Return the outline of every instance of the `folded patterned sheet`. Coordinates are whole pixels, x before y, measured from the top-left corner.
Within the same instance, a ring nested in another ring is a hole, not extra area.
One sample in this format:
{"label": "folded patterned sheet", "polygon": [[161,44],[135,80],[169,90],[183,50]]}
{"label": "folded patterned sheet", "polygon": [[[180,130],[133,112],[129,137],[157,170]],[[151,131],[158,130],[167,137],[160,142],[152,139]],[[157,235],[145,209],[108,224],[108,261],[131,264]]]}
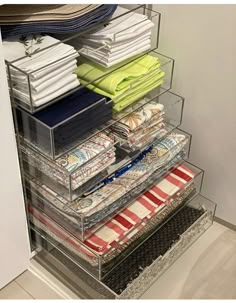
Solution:
{"label": "folded patterned sheet", "polygon": [[141,105],[143,103],[145,104],[139,109],[123,117],[123,113],[115,115],[114,120],[118,121],[110,127],[114,135],[120,138],[125,140],[123,146],[127,148],[137,149],[142,147],[153,140],[156,137],[158,137],[158,133],[160,133],[161,128],[165,127],[164,120],[164,105],[159,103],[153,102],[148,103],[147,97],[140,101]]}
{"label": "folded patterned sheet", "polygon": [[[27,10],[23,12],[28,17],[30,17],[30,21],[22,22],[22,15],[22,10],[18,11],[20,16],[16,16],[12,17],[16,22],[12,25],[6,24],[0,21],[2,35],[4,39],[5,38],[18,35],[22,35],[42,33],[53,33],[57,34],[74,33],[79,33],[92,28],[101,24],[101,25],[109,19],[117,8],[117,4],[106,4],[102,5],[62,5],[56,8],[55,13],[51,14],[50,10],[48,10],[44,5],[41,17],[37,13],[32,16],[31,14],[32,10],[37,12],[37,8],[34,4],[34,8],[27,8]],[[1,15],[1,7],[0,9],[0,17]],[[67,16],[67,12],[69,13]]]}
{"label": "folded patterned sheet", "polygon": [[44,174],[68,189],[74,190],[89,180],[107,167],[115,161],[115,154],[114,141],[102,132],[93,136],[92,138],[78,146],[58,159],[50,161],[43,157],[33,150],[23,145],[20,146],[23,153],[23,160],[27,162],[32,166]]}
{"label": "folded patterned sheet", "polygon": [[187,142],[185,136],[178,134],[171,134],[170,136],[155,144],[151,152],[147,153],[145,157],[141,161],[137,163],[130,169],[123,173],[120,177],[116,178],[111,182],[104,182],[104,186],[88,195],[84,198],[77,199],[73,202],[69,202],[65,199],[55,192],[50,190],[46,184],[41,184],[37,180],[33,180],[30,185],[33,191],[46,199],[46,204],[57,209],[69,224],[72,224],[73,229],[87,230],[102,220],[125,204],[135,195],[139,194],[144,189],[155,181],[166,171],[175,166],[182,160],[183,156],[179,154],[183,149]]}
{"label": "folded patterned sheet", "polygon": [[[164,73],[160,68],[160,60],[156,57],[149,55],[144,55],[128,63],[123,62],[113,67],[107,69],[89,62],[85,62],[79,65],[76,71],[78,77],[83,85],[85,85],[90,89],[102,95],[107,96],[113,100],[113,109],[115,112],[119,112],[148,93],[156,87],[160,86],[163,82]],[[93,81],[95,81],[91,84],[87,84]]]}
{"label": "folded patterned sheet", "polygon": [[[39,228],[49,232],[49,234],[56,236],[56,240],[68,249],[76,253],[76,255],[90,263],[93,266],[98,266],[98,260],[101,256],[103,264],[110,261],[137,238],[136,234],[142,235],[142,228],[146,232],[153,228],[153,222],[148,228],[148,224],[155,218],[158,225],[164,219],[163,215],[168,207],[178,199],[176,207],[195,189],[193,185],[189,191],[189,187],[193,181],[194,174],[190,169],[183,165],[179,165],[160,181],[120,212],[94,233],[82,243],[69,236],[61,227],[57,226],[48,218],[39,212],[34,208],[30,206],[30,211],[33,216],[32,219],[33,223]],[[158,216],[162,217],[158,220]],[[178,198],[181,196],[180,201]]]}
{"label": "folded patterned sheet", "polygon": [[149,176],[156,170],[164,165],[169,161],[182,150],[186,143],[186,139],[185,135],[172,133],[168,137],[164,139],[160,142],[156,142],[151,152],[147,153],[144,159],[137,163],[120,176],[84,198],[73,201],[67,204],[69,207],[80,215],[83,215],[84,217],[93,215],[104,208],[108,206],[112,208],[112,203],[116,202],[116,200],[124,195],[128,191],[135,187]]}
{"label": "folded patterned sheet", "polygon": [[[10,38],[3,41],[3,49],[5,59],[13,63],[16,68],[12,66],[10,68],[14,96],[25,103],[30,104],[30,95],[27,78],[24,73],[29,74],[31,95],[34,106],[39,106],[50,101],[64,93],[76,87],[80,84],[74,72],[77,66],[75,59],[78,55],[77,51],[71,46],[60,42],[59,40],[47,35],[43,36],[34,34],[27,36],[18,36],[14,38]],[[40,69],[38,72],[35,70]]]}
{"label": "folded patterned sheet", "polygon": [[109,67],[119,63],[131,57],[139,54],[151,48],[151,30],[154,25],[148,18],[147,16],[136,12],[137,11],[130,12],[127,8],[118,7],[113,15],[113,19],[104,27],[99,28],[95,31],[69,41],[69,44],[77,48],[80,48],[80,53],[99,64]]}

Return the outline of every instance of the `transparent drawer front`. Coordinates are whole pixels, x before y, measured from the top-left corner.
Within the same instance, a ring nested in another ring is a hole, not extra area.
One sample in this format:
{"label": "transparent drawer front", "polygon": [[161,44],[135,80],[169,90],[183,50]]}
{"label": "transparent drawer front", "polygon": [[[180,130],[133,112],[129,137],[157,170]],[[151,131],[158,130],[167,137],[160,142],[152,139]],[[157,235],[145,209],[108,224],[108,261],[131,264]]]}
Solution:
{"label": "transparent drawer front", "polygon": [[[84,33],[84,37],[82,37],[82,33],[70,35],[64,39],[61,34],[58,40],[47,35],[43,36],[37,34],[35,40],[26,35],[21,42],[26,48],[30,50],[26,55],[18,59],[11,61],[6,61],[8,72],[10,91],[11,95],[15,103],[16,103],[26,110],[32,113],[36,112],[50,105],[88,85],[80,82],[77,76],[77,59],[85,57],[89,60],[95,60],[96,63],[104,61],[103,53],[107,54],[107,44],[105,43],[97,47],[92,47],[87,42],[88,35]],[[140,44],[134,49],[134,45],[130,45],[133,50],[131,53],[126,50],[126,55],[118,52],[119,59],[112,60],[116,69],[118,64],[121,66],[133,61],[137,56],[142,56],[151,49],[156,49],[158,42],[159,32],[160,14],[149,9],[144,6],[137,7],[138,16],[143,12],[147,16],[140,22],[131,21],[130,28],[123,29],[113,36],[114,42],[120,36],[129,34],[138,26],[142,31],[142,23],[148,22],[151,26],[149,36],[157,34],[152,43],[150,37]],[[136,12],[134,10],[119,14],[115,18],[117,22],[121,18],[125,19]],[[54,51],[57,55],[55,59],[49,57]],[[38,60],[48,54],[49,60]],[[99,76],[88,82],[91,83],[99,79]],[[50,86],[45,84],[47,80],[50,81]],[[44,40],[50,40],[45,45]],[[27,44],[32,43],[31,49]],[[21,61],[29,63],[24,65]],[[61,49],[66,49],[63,53]],[[105,74],[109,74],[109,69]],[[112,18],[108,21],[112,22]],[[58,48],[60,52],[56,52]]]}
{"label": "transparent drawer front", "polygon": [[[22,37],[27,41],[20,41],[22,44],[22,48],[30,43],[33,48],[27,47],[33,52],[11,62],[6,61],[8,74],[10,93],[13,102],[31,113],[42,106],[46,106],[50,103],[54,103],[61,96],[63,97],[68,95],[72,92],[78,90],[80,83],[74,72],[76,71],[77,65],[77,59],[79,56],[79,52],[72,47],[63,43],[58,40],[48,36],[35,35],[36,40],[30,35]],[[51,45],[42,49],[41,42],[37,43],[38,38],[40,40],[56,41],[54,42],[47,42]],[[59,52],[57,57],[50,57],[54,51],[59,48]],[[45,58],[48,52],[49,60],[40,61],[40,57]],[[66,50],[63,55],[60,49],[60,45],[62,50]],[[38,50],[34,50],[38,47]]]}
{"label": "transparent drawer front", "polygon": [[[107,170],[110,165],[116,162],[116,148],[115,150],[116,141],[109,137],[104,133],[99,133],[73,150],[61,157],[53,161],[48,160],[48,159],[36,152],[27,145],[22,142],[21,146],[24,168],[28,175],[35,177],[45,184],[51,189],[69,201],[73,201],[100,181],[109,175]],[[180,147],[182,143],[177,140],[185,139],[184,135],[177,135],[179,138],[172,138],[172,145],[169,146],[167,141],[167,147],[161,155],[163,160],[167,155],[168,148],[174,147],[178,143]],[[157,159],[161,158],[157,153]],[[168,129],[164,134],[165,136],[168,132]]]}
{"label": "transparent drawer front", "polygon": [[[27,35],[21,38],[19,42],[22,43],[22,50],[26,49],[23,56],[14,60],[10,60],[6,61],[8,71],[9,83],[11,95],[16,103],[30,112],[33,113],[48,105],[56,102],[65,96],[70,94],[78,90],[82,87],[74,73],[79,55],[84,56],[90,55],[92,59],[94,53],[98,55],[102,51],[100,47],[91,50],[89,46],[85,43],[81,44],[82,40],[87,40],[89,32],[94,33],[93,27],[87,30],[79,33],[69,35],[64,40],[61,35],[56,39],[46,35],[42,36],[38,34],[32,37]],[[144,29],[147,23],[151,26],[152,34],[155,35],[155,43],[149,44],[143,49],[136,50],[136,54],[141,54],[147,50],[152,46],[157,48],[159,35],[160,14],[146,7],[146,5],[139,5],[129,11],[125,11],[115,12],[115,15],[109,19],[109,22],[118,22],[131,17],[136,14],[142,18],[138,21],[132,20],[129,28],[122,29],[113,37],[114,41],[121,36],[131,32],[137,36],[135,32],[137,25],[140,31],[145,34]],[[128,60],[132,62],[134,53],[128,52]],[[107,20],[102,20],[101,27],[107,25]],[[70,41],[74,41],[75,39],[76,43],[74,47],[70,46]],[[51,85],[45,85],[46,81],[50,81]],[[143,19],[140,14],[146,15]],[[107,46],[103,44],[102,49]],[[121,59],[126,59],[121,56]]]}
{"label": "transparent drawer front", "polygon": [[[56,192],[51,190],[48,183],[44,183],[36,176],[30,176],[26,175],[27,185],[30,195],[30,199],[40,204],[42,208],[49,209],[52,215],[54,209],[56,218],[60,217],[60,221],[66,229],[75,234],[82,240],[86,239],[91,233],[90,229],[93,228],[93,232],[101,222],[104,224],[103,220],[109,220],[109,216],[114,216],[116,211],[128,203],[132,199],[140,194],[146,187],[151,185],[172,169],[179,163],[183,161],[188,155],[190,139],[189,135],[178,130],[178,133],[174,133],[156,145],[156,147],[135,159],[130,163],[117,171],[94,188],[91,188],[89,193],[85,196],[70,202],[63,198]],[[170,145],[168,146],[164,145],[164,142]],[[152,166],[149,165],[152,160]],[[158,149],[159,153],[155,153]]]}
{"label": "transparent drawer front", "polygon": [[116,160],[115,147],[116,143],[104,133],[100,133],[98,134],[61,157],[55,160],[49,160],[42,155],[32,149],[27,145],[22,142],[20,146],[22,153],[22,157],[24,169],[28,174],[41,180],[60,195],[69,200],[72,200],[79,196],[82,192],[100,180],[99,177],[101,178],[106,176],[106,169]]}
{"label": "transparent drawer front", "polygon": [[111,101],[84,88],[48,107],[32,115],[19,107],[16,110],[16,114],[19,132],[23,138],[37,150],[52,159],[58,158],[63,154],[80,144],[88,137],[93,129],[102,128],[103,125],[112,118],[112,105]]}
{"label": "transparent drawer front", "polygon": [[208,229],[212,225],[215,209],[215,203],[200,195],[196,197],[197,201],[194,199],[167,222],[164,226],[151,236],[151,237],[123,262],[116,268],[116,270],[106,277],[103,282],[107,286],[120,295],[119,298],[139,298],[155,281],[178,257],[182,255],[184,251]]}
{"label": "transparent drawer front", "polygon": [[114,122],[110,127],[111,132],[120,143],[120,148],[126,152],[131,153],[140,150],[157,139],[163,137],[163,128],[173,131],[176,128],[181,124],[184,104],[184,100],[181,96],[168,92],[163,93],[163,89],[157,88],[148,94],[141,100],[118,114],[114,114],[113,117]]}
{"label": "transparent drawer front", "polygon": [[[96,206],[93,213],[81,213],[72,206],[65,200],[61,198],[58,194],[51,190],[44,184],[41,183],[37,180],[28,176],[25,176],[26,182],[26,190],[28,202],[39,208],[51,218],[56,221],[77,238],[83,241],[90,237],[95,231],[99,229],[108,222],[125,207],[133,202],[129,200],[139,195],[139,193],[143,191],[145,185],[152,184],[156,180],[161,179],[163,175],[167,174],[179,163],[184,160],[178,156],[174,161],[171,161],[165,165],[162,169],[158,169],[158,172],[155,172],[155,178],[154,176],[145,182],[143,186],[138,186],[132,190],[127,189],[127,194],[122,198],[122,192],[118,192],[110,198],[110,203],[113,207],[109,207],[109,199],[105,199]],[[76,203],[84,206],[85,209],[88,205],[88,198],[83,201],[78,200]]]}
{"label": "transparent drawer front", "polygon": [[[134,103],[156,88],[159,87],[166,91],[171,88],[172,82],[174,64],[174,60],[157,52],[157,48],[149,50],[143,54],[136,57],[130,62],[125,61],[113,67],[106,69],[100,67],[88,60],[82,59],[78,66],[77,74],[81,84],[92,90],[112,99],[113,103],[113,111],[116,113],[122,112],[126,108]],[[117,78],[121,80],[117,82]]]}
{"label": "transparent drawer front", "polygon": [[[195,172],[185,165],[180,165],[162,180],[154,186],[156,191],[168,191],[169,198],[163,201],[159,200],[158,205],[154,198],[149,199],[153,191],[153,187],[115,215],[112,219],[108,221],[93,233],[93,229],[90,236],[83,242],[77,240],[80,247],[75,256],[80,264],[82,263],[86,270],[88,270],[94,275],[100,279],[104,277],[111,271],[125,258],[137,248],[137,243],[142,243],[151,232],[157,229],[172,212],[176,211],[180,205],[184,205],[188,199],[198,193],[200,188],[203,172],[194,167],[191,167]],[[47,229],[51,233],[56,232],[57,241],[64,247],[64,241],[67,236],[76,241],[76,232],[72,234],[67,232],[59,220],[55,217],[51,219],[52,213],[47,208],[42,209],[35,206],[30,206],[30,212],[37,222],[38,226],[47,233]],[[179,191],[172,183],[172,190],[166,188],[166,184],[171,178],[175,178],[175,184],[178,177],[181,179],[185,178],[189,181],[184,185],[179,181]],[[70,249],[70,241],[66,243],[66,249]],[[72,244],[73,254],[75,253],[74,246]],[[136,224],[132,221],[136,218]],[[60,235],[63,235],[60,242]],[[58,224],[53,220],[58,220]],[[189,175],[183,175],[184,172]]]}
{"label": "transparent drawer front", "polygon": [[[141,245],[112,271],[101,282],[94,278],[82,269],[82,265],[76,262],[76,259],[71,255],[70,251],[64,249],[63,246],[58,246],[55,241],[46,234],[40,231],[35,225],[31,227],[36,231],[36,242],[39,247],[43,246],[51,254],[50,258],[45,252],[40,253],[37,257],[42,263],[45,257],[47,259],[46,266],[49,264],[48,260],[52,261],[51,256],[53,256],[53,264],[60,264],[60,266],[56,266],[57,269],[61,268],[64,275],[67,273],[66,280],[69,285],[73,285],[78,278],[82,278],[84,285],[82,290],[87,290],[88,294],[84,297],[79,283],[74,285],[76,289],[81,291],[78,296],[84,298],[114,298],[132,299],[139,298],[165,271],[171,264],[209,228],[213,221],[215,209],[215,204],[201,195],[198,195],[191,200],[174,216],[164,225],[158,230],[153,232],[145,242]],[[58,277],[64,276],[58,272]],[[70,281],[70,276],[73,276],[73,281]],[[47,242],[42,239],[46,238]]]}
{"label": "transparent drawer front", "polygon": [[[113,66],[123,61],[146,51],[152,47],[158,47],[160,21],[161,14],[149,8],[148,5],[143,5],[136,8],[129,5],[119,5],[112,19],[104,29],[102,27],[95,32],[87,33],[78,39],[78,37],[70,39],[68,43],[76,48],[80,46],[79,51],[80,55],[90,59],[90,60],[103,67],[108,67]],[[102,40],[100,36],[105,36],[110,31],[114,30],[109,39]],[[118,23],[120,27],[116,27]],[[121,41],[123,42],[121,46]]]}
{"label": "transparent drawer front", "polygon": [[[184,102],[182,97],[170,92],[165,92],[162,88],[157,88],[134,104],[130,106],[119,114],[112,113],[112,103],[102,96],[92,92],[84,88],[68,97],[34,114],[30,114],[21,108],[16,108],[16,113],[18,128],[24,142],[50,159],[57,159],[70,150],[95,136],[100,132],[107,130],[114,137],[125,152],[129,152],[140,151],[157,139],[161,139],[164,135],[162,129],[167,129],[168,133],[173,130],[181,124]],[[86,109],[81,109],[82,105],[77,106],[86,99]],[[91,105],[87,100],[91,99]],[[77,107],[82,110],[76,111]]]}

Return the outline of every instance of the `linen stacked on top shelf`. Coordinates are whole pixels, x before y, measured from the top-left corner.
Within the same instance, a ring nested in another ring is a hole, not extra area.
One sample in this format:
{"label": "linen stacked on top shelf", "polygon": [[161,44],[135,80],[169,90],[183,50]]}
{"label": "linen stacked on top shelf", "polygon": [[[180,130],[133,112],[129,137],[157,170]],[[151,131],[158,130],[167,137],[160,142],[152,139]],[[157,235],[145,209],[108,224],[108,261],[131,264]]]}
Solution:
{"label": "linen stacked on top shelf", "polygon": [[[23,102],[29,105],[31,102],[29,87],[30,87],[33,106],[38,107],[75,88],[80,84],[74,71],[76,70],[77,64],[76,57],[78,57],[77,51],[71,46],[60,42],[59,40],[47,35],[30,35],[28,36],[20,36],[8,39],[3,41],[3,48],[5,59],[10,62],[14,61],[13,65],[21,70],[19,70],[11,66],[10,70],[14,96]],[[27,78],[27,77],[23,72],[29,74],[29,84]]]}
{"label": "linen stacked on top shelf", "polygon": [[86,30],[107,20],[113,14],[116,9],[117,5],[112,4],[98,5],[79,4],[73,5],[37,5],[4,5],[0,7],[0,19],[1,31],[4,38],[12,36],[41,33],[74,33]]}
{"label": "linen stacked on top shelf", "polygon": [[163,78],[165,74],[160,68],[160,62],[159,58],[146,54],[130,62],[128,60],[110,68],[105,68],[88,61],[86,61],[78,65],[76,72],[80,80],[81,84],[86,85],[86,87],[102,95],[105,95],[113,100],[113,109],[115,112],[119,112],[148,93],[149,92],[163,83]]}
{"label": "linen stacked on top shelf", "polygon": [[82,45],[80,52],[82,54],[96,62],[106,67],[109,67],[125,60],[131,57],[146,51],[151,48],[151,30],[154,25],[152,21],[149,20],[147,16],[136,12],[131,12],[127,9],[120,7],[119,6],[113,15],[112,20],[105,27],[77,38],[70,40],[69,44],[77,48]]}

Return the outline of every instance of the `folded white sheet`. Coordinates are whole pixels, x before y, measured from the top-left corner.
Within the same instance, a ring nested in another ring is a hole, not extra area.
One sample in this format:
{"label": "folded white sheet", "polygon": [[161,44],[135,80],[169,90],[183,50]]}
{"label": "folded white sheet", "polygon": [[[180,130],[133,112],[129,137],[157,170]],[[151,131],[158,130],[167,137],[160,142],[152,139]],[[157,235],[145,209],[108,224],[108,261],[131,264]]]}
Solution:
{"label": "folded white sheet", "polygon": [[82,50],[81,49],[81,53],[86,54],[86,52],[91,53],[92,56],[93,52],[96,56],[100,56],[102,58],[107,59],[107,61],[115,59],[120,56],[128,54],[129,52],[133,52],[136,51],[144,46],[152,44],[150,38],[147,38],[147,39],[139,41],[138,43],[128,44],[124,44],[123,48],[118,49],[117,51],[111,52],[105,52],[101,49],[102,50],[95,49],[89,46],[88,46]]}
{"label": "folded white sheet", "polygon": [[[77,87],[80,83],[75,74],[73,74],[68,77],[67,78],[57,82],[51,88],[46,90],[42,93],[34,95],[33,93],[32,98],[33,104],[35,107],[40,106],[67,92],[68,91]],[[19,90],[14,88],[13,91],[15,96],[25,103],[30,104],[30,100],[28,92],[27,94]]]}
{"label": "folded white sheet", "polygon": [[[126,41],[118,42],[113,42],[105,44],[100,42],[99,40],[88,39],[84,39],[82,40],[84,47],[90,47],[97,50],[99,47],[99,51],[106,53],[110,53],[108,54],[121,50],[123,50],[124,46],[129,47],[133,45],[133,44],[137,44],[142,41],[150,38],[151,36],[151,30],[146,31],[148,32],[143,33],[139,36],[135,38],[127,39]],[[74,43],[75,38],[73,41],[72,39],[72,44],[70,40],[70,43],[71,45],[76,46],[76,43]]]}
{"label": "folded white sheet", "polygon": [[[63,79],[64,80],[69,77],[70,77],[71,80],[71,76],[76,69],[78,65],[74,64],[69,68],[65,69],[60,69],[60,71],[48,74],[48,75],[36,81],[32,81],[30,82],[31,86],[31,92],[32,92],[34,96],[38,94],[40,94],[53,87],[55,84]],[[14,88],[18,89],[18,90],[27,94],[29,94],[29,90],[28,83],[22,82],[13,82],[14,84]]]}
{"label": "folded white sheet", "polygon": [[[62,68],[66,64],[74,60],[77,56],[78,58],[78,54],[73,54],[75,55],[70,55],[69,57],[62,59],[49,65],[44,65],[44,67],[39,70],[28,74],[31,82],[32,81],[38,80],[47,75],[48,75],[53,72],[57,72],[59,68]],[[14,67],[10,67],[11,71],[11,76],[16,79],[16,78],[20,80],[18,81],[27,81],[27,75],[26,75],[20,71],[16,70]]]}
{"label": "folded white sheet", "polygon": [[3,48],[5,59],[12,63],[15,67],[11,66],[11,79],[13,83],[13,92],[15,97],[28,104],[30,103],[30,98],[29,93],[27,76],[24,72],[28,74],[30,81],[32,101],[35,106],[38,106],[48,102],[62,94],[78,86],[79,82],[76,75],[73,73],[77,66],[76,58],[78,57],[78,52],[71,46],[63,43],[59,40],[47,35],[30,35],[26,36],[20,36],[8,39],[3,41]]}
{"label": "folded white sheet", "polygon": [[[74,58],[74,60],[70,61],[62,66],[56,69],[51,72],[47,73],[47,74],[42,76],[35,79],[31,77],[30,78],[30,83],[33,89],[34,88],[35,88],[42,84],[42,83],[51,79],[57,75],[57,74],[62,73],[66,70],[70,70],[72,67],[77,66],[77,62]],[[11,75],[11,78],[13,82],[19,82],[23,84],[21,85],[28,85],[27,77],[25,76],[19,76]]]}
{"label": "folded white sheet", "polygon": [[[13,61],[13,64],[28,73],[33,72],[37,69],[43,67],[48,64],[52,63],[66,56],[72,55],[76,50],[71,46],[60,42],[60,40],[54,38],[46,35],[45,36],[37,35],[30,35],[25,37],[21,36],[8,39],[3,41],[3,47],[4,55],[5,59],[9,61]],[[43,49],[47,47],[50,48]],[[28,56],[25,55],[28,53]]]}
{"label": "folded white sheet", "polygon": [[92,49],[86,49],[85,51],[81,51],[81,53],[85,56],[102,65],[106,67],[109,67],[119,63],[129,58],[139,54],[150,49],[151,47],[151,41],[152,40],[148,39],[137,45],[135,45],[129,48],[124,48],[124,50],[118,52],[111,55],[103,55],[98,52],[94,52],[94,50]]}
{"label": "folded white sheet", "polygon": [[[134,12],[128,14],[111,21],[107,26],[95,32],[83,37],[96,40],[104,41],[104,43],[108,42],[119,41],[124,41],[124,40],[137,37],[145,31],[152,28],[154,26],[153,22],[149,20],[147,16],[134,11]],[[120,7],[119,6],[114,14],[113,18],[129,11],[130,10]]]}

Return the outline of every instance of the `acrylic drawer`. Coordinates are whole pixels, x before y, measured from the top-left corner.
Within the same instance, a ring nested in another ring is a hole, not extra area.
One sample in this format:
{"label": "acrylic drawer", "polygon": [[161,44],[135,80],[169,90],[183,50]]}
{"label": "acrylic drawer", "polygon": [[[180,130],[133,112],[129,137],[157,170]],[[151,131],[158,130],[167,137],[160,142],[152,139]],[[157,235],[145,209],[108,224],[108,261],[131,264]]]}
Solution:
{"label": "acrylic drawer", "polygon": [[[212,224],[216,205],[211,201],[200,195],[196,195],[186,206],[182,208],[159,229],[153,232],[145,242],[141,245],[122,262],[101,281],[93,277],[72,257],[70,252],[64,250],[62,245],[60,245],[39,229],[32,224],[32,228],[34,232],[35,244],[38,247],[42,247],[45,249],[35,258],[40,262],[46,266],[50,271],[53,265],[54,273],[60,278],[64,278],[65,284],[72,287],[80,298],[91,299],[137,299],[156,281],[175,260],[183,254],[185,250],[191,246]],[[167,241],[161,239],[166,239],[165,233],[170,234]],[[162,245],[157,244],[161,241]],[[73,280],[69,279],[73,276]]]}

